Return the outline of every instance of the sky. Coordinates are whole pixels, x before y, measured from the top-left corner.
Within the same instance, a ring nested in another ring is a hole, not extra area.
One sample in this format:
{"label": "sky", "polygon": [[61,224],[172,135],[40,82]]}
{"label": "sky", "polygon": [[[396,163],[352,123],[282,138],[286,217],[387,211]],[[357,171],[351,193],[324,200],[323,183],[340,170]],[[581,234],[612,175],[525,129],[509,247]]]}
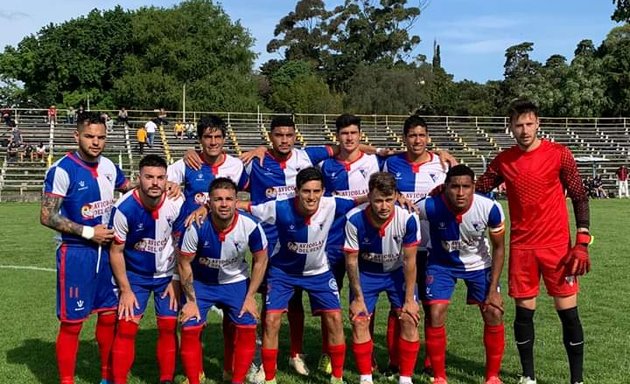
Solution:
{"label": "sky", "polygon": [[[554,54],[564,55],[570,62],[578,42],[583,39],[591,39],[597,47],[616,24],[609,19],[615,7],[610,0],[409,0],[407,4],[416,5],[420,2],[426,5],[411,32],[421,37],[421,42],[413,54],[424,54],[431,61],[434,39],[440,44],[442,66],[458,80],[466,79],[483,83],[489,80],[502,80],[505,50],[510,46],[526,41],[534,43],[533,59],[544,63],[547,58]],[[132,9],[150,5],[168,7],[178,2],[171,0],[117,0],[5,0],[0,11],[0,47],[17,44],[23,38],[38,31],[48,23],[59,23],[86,14],[93,8],[110,9],[119,3],[123,8]],[[272,58],[283,58],[279,53],[270,54],[266,53],[266,44],[273,36],[273,31],[279,19],[295,8],[295,1],[283,0],[223,0],[219,2],[232,20],[239,20],[256,40],[254,50],[258,55],[256,66]],[[328,9],[343,1],[325,0]]]}

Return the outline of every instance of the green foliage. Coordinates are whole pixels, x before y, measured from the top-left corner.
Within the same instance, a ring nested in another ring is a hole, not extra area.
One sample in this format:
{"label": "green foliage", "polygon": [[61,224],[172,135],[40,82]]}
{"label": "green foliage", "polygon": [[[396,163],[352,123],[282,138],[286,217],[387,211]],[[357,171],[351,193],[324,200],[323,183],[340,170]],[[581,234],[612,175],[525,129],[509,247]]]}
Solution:
{"label": "green foliage", "polygon": [[610,31],[599,50],[602,61],[603,72],[606,80],[606,95],[608,99],[608,103],[607,114],[613,116],[627,116],[630,112],[630,24],[626,24],[622,26],[614,28]]}
{"label": "green foliage", "polygon": [[614,12],[611,17],[612,20],[619,22],[630,22],[630,0],[612,0],[613,4],[615,4],[616,8]]}

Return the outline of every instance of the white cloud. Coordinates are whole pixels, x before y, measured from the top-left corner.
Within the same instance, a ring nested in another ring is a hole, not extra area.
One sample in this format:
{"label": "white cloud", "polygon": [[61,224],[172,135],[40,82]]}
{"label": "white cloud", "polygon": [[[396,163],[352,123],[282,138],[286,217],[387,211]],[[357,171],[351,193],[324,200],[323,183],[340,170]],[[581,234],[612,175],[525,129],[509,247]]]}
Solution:
{"label": "white cloud", "polygon": [[10,20],[17,20],[27,18],[30,16],[26,13],[18,11],[12,11],[0,10],[0,19]]}
{"label": "white cloud", "polygon": [[446,48],[455,52],[469,54],[479,54],[500,53],[504,53],[507,48],[520,42],[518,40],[509,38],[499,38],[497,39],[489,39],[469,42],[456,44],[449,44]]}

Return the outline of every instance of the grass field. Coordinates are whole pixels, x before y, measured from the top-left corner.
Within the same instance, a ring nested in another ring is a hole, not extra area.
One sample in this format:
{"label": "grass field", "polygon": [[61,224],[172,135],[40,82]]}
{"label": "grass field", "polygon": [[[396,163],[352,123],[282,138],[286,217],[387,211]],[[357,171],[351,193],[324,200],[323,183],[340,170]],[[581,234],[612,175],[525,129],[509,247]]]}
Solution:
{"label": "grass field", "polygon": [[[58,324],[55,314],[55,288],[53,232],[41,226],[38,217],[38,204],[0,204],[0,231],[2,238],[0,249],[0,290],[2,297],[0,322],[0,383],[57,383],[54,343]],[[630,267],[628,261],[628,217],[630,201],[598,200],[591,203],[591,229],[596,239],[591,249],[593,270],[582,282],[580,309],[586,337],[585,378],[587,383],[627,383],[630,370],[630,323],[626,320],[630,310],[628,295]],[[465,293],[461,286],[457,290],[448,317],[448,335],[447,370],[451,384],[483,383],[484,355],[481,340],[483,327],[477,308],[464,306]],[[536,362],[539,384],[568,383],[568,371],[559,321],[549,298],[542,295],[536,315]],[[157,383],[158,378],[154,350],[156,335],[154,316],[150,314],[143,320],[137,341],[137,354],[130,383]],[[97,383],[99,379],[98,353],[94,337],[94,318],[84,325],[76,371],[77,383]],[[221,373],[222,339],[218,316],[212,315],[204,336],[205,368],[210,381],[220,382]],[[506,383],[515,383],[520,369],[512,333],[514,309],[506,296],[506,347],[502,375]],[[281,338],[278,379],[280,383],[325,383],[328,378],[319,374],[313,374],[305,380],[289,372],[287,364],[288,338],[286,324]],[[304,343],[309,365],[314,371],[320,352],[321,343],[319,320],[307,318]],[[376,346],[380,365],[386,365],[386,353],[384,341],[386,306],[382,298],[377,316]],[[346,378],[348,382],[358,382],[352,354],[348,352],[346,362]],[[414,383],[429,383],[424,376],[416,376]],[[39,269],[14,269],[15,266],[43,268]],[[346,335],[351,334],[346,321]]]}

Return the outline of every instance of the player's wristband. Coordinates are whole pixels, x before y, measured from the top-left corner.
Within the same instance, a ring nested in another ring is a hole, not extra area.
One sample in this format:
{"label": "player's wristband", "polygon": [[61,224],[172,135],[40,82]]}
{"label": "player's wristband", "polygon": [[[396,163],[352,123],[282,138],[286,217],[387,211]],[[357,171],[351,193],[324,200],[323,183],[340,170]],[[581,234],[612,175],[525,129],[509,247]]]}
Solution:
{"label": "player's wristband", "polygon": [[94,237],[95,233],[95,231],[94,227],[88,226],[83,226],[81,236],[84,238],[88,240],[90,240]]}
{"label": "player's wristband", "polygon": [[593,238],[588,232],[577,232],[576,237],[576,244],[580,244],[586,246],[592,244]]}

